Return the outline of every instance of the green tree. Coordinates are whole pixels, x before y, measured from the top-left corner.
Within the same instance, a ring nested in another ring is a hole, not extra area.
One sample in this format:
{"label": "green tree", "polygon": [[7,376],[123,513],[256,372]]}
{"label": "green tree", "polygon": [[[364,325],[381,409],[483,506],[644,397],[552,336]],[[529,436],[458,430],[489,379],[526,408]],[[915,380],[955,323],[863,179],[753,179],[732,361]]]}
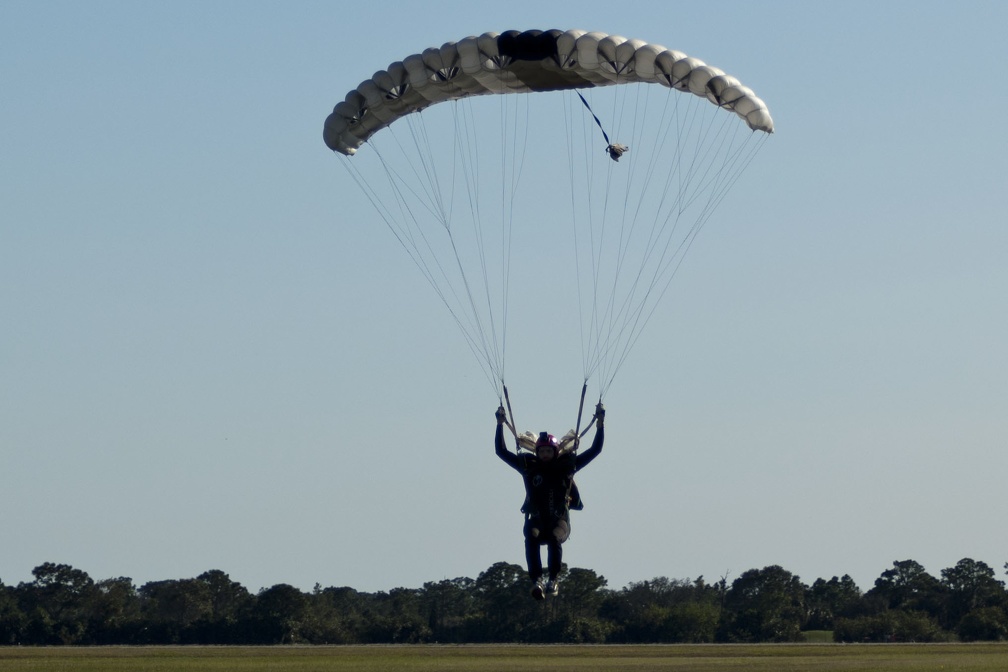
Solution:
{"label": "green tree", "polygon": [[377,629],[372,636],[377,640],[393,643],[410,644],[428,641],[431,632],[421,611],[420,590],[399,587],[391,590],[387,593],[380,592],[373,597],[379,617],[374,623]]}
{"label": "green tree", "polygon": [[190,624],[191,639],[198,643],[213,644],[233,644],[241,642],[245,634],[242,630],[242,623],[247,621],[255,602],[254,598],[246,588],[239,583],[231,580],[227,573],[217,569],[207,571],[196,577],[193,586],[204,601],[206,606],[197,620]]}
{"label": "green tree", "polygon": [[714,639],[721,610],[721,590],[718,584],[708,586],[700,576],[695,581],[670,579],[666,577],[657,577],[648,581],[631,583],[620,592],[609,594],[599,613],[613,624],[612,640],[627,642],[710,642]]}
{"label": "green tree", "polygon": [[926,643],[946,640],[947,636],[932,617],[925,612],[893,609],[881,613],[853,618],[837,618],[834,630],[834,640],[838,642],[871,642],[875,643],[904,642]]}
{"label": "green tree", "polygon": [[439,582],[429,582],[424,584],[421,597],[421,612],[426,615],[427,623],[433,641],[458,643],[469,641],[470,631],[479,617],[479,613],[474,589],[475,581],[465,576],[450,580],[446,579]]}
{"label": "green tree", "polygon": [[540,605],[529,598],[530,585],[527,572],[521,566],[504,562],[497,562],[479,575],[473,586],[482,616],[478,630],[475,634],[477,641],[505,642],[535,641],[543,620],[543,611]]}
{"label": "green tree", "polygon": [[557,598],[548,600],[543,607],[543,624],[538,634],[540,641],[550,641],[566,643],[603,643],[613,628],[610,623],[599,618],[599,608],[606,596],[606,579],[591,570],[579,568],[569,568],[565,567],[559,576],[561,588]]}
{"label": "green tree", "polygon": [[179,644],[198,643],[199,624],[207,621],[211,618],[212,606],[209,588],[205,583],[192,578],[188,579],[154,581],[144,584],[139,590],[142,614],[145,624],[142,643],[157,644]]}
{"label": "green tree", "polygon": [[670,619],[669,627],[676,641],[694,643],[710,643],[715,641],[726,595],[727,579],[723,578],[714,584],[707,584],[701,575],[691,585],[689,591],[690,601],[681,602],[674,606]]}
{"label": "green tree", "polygon": [[303,629],[309,621],[308,598],[303,592],[288,584],[278,584],[263,590],[257,596],[251,617],[253,622],[253,636],[255,643],[268,644],[296,644],[305,642]]}
{"label": "green tree", "polygon": [[677,583],[665,577],[656,577],[650,580],[631,583],[616,593],[610,595],[605,601],[600,611],[604,618],[614,624],[615,628],[611,636],[614,641],[655,643],[665,641],[669,641],[664,634],[664,625],[668,617]]}
{"label": "green tree", "polygon": [[78,644],[85,640],[88,622],[86,607],[95,589],[93,581],[86,572],[65,564],[44,563],[31,571],[35,579],[21,591],[26,605],[21,605],[28,617],[26,626],[31,644]]}
{"label": "green tree", "polygon": [[800,640],[805,612],[804,600],[806,588],[797,577],[776,564],[759,570],[749,570],[736,578],[727,594],[718,635],[722,641],[737,642],[788,642]]}
{"label": "green tree", "polygon": [[306,627],[306,637],[314,643],[325,644],[347,644],[364,643],[363,635],[368,629],[367,624],[368,596],[348,587],[330,587],[323,589],[317,584],[310,598],[310,612]]}
{"label": "green tree", "polygon": [[554,602],[570,619],[592,619],[597,617],[598,610],[604,598],[607,581],[604,577],[589,569],[571,568],[562,577],[562,589],[558,598]]}
{"label": "green tree", "polygon": [[997,641],[1008,639],[1008,618],[1002,608],[996,607],[980,607],[970,611],[961,618],[958,624],[957,633],[962,641]]}
{"label": "green tree", "polygon": [[1001,605],[1005,603],[1005,590],[1004,583],[996,579],[994,569],[982,562],[964,558],[953,567],[941,570],[941,582],[948,594],[946,626],[953,629],[957,628],[962,618],[976,609]]}
{"label": "green tree", "polygon": [[126,576],[98,581],[91,596],[87,611],[89,623],[89,643],[104,645],[136,643],[139,632],[142,626],[139,595],[131,579]]}
{"label": "green tree", "polygon": [[22,632],[27,622],[27,617],[18,604],[14,588],[6,586],[0,581],[0,646],[21,643]]}
{"label": "green tree", "polygon": [[873,588],[865,596],[869,598],[878,597],[888,609],[923,612],[935,619],[940,618],[944,609],[945,591],[940,582],[926,571],[922,565],[912,560],[894,561],[892,568],[887,570],[876,580]]}
{"label": "green tree", "polygon": [[805,601],[807,612],[806,629],[813,630],[832,630],[836,617],[856,617],[861,608],[862,592],[849,575],[845,575],[841,578],[834,576],[828,581],[821,578],[817,579],[808,590]]}

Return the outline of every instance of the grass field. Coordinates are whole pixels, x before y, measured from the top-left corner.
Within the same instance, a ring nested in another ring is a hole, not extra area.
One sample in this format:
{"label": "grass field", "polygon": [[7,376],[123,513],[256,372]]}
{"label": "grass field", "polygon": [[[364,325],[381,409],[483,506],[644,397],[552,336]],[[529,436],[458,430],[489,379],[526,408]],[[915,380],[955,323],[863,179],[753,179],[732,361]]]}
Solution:
{"label": "grass field", "polygon": [[123,672],[141,670],[172,672],[220,671],[293,671],[335,670],[351,672],[392,671],[455,671],[519,672],[628,670],[636,672],[672,670],[772,672],[889,671],[995,672],[1008,671],[1008,644],[980,644],[886,645],[663,645],[641,646],[358,646],[336,647],[186,647],[0,648],[0,670]]}

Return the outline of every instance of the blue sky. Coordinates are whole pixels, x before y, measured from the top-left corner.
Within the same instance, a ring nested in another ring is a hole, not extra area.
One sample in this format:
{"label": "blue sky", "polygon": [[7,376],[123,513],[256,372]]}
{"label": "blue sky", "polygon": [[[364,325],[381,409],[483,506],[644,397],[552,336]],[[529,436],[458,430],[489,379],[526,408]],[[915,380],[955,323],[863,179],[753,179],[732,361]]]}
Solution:
{"label": "blue sky", "polygon": [[[684,51],[736,75],[769,103],[776,132],[702,234],[608,395],[607,449],[578,479],[588,507],[575,517],[565,560],[602,573],[614,588],[656,576],[715,578],[778,563],[808,582],[849,572],[864,590],[895,560],[916,559],[934,574],[968,556],[1000,569],[1007,560],[1003,482],[1008,469],[1008,281],[1005,215],[1008,134],[999,117],[1008,99],[997,73],[1007,62],[1004,3],[635,3],[616,13],[611,3],[510,3],[473,10],[470,3],[341,6],[334,3],[4,3],[0,7],[0,534],[0,581],[17,584],[42,562],[67,562],[99,578],[130,576],[138,583],[221,569],[253,590],[281,582],[378,590],[476,574],[499,560],[522,563],[519,479],[492,455],[494,396],[445,311],[321,141],[322,122],[346,91],[388,63],[424,48],[490,30],[580,27],[639,38]],[[581,380],[563,380],[531,352],[511,356],[516,412],[535,428],[569,426]]]}

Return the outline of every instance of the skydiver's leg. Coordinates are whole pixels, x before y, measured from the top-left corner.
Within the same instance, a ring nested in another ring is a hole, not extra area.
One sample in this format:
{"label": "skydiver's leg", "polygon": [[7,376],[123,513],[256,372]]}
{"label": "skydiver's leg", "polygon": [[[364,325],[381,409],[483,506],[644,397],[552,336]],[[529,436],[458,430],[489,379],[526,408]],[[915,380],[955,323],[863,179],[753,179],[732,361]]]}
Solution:
{"label": "skydiver's leg", "polygon": [[568,521],[562,519],[557,521],[547,543],[548,553],[548,564],[549,578],[551,582],[556,580],[562,568],[562,544],[569,538],[570,530],[570,526]]}
{"label": "skydiver's leg", "polygon": [[550,539],[547,545],[548,553],[548,568],[550,581],[555,581],[562,568],[562,545],[555,539]]}
{"label": "skydiver's leg", "polygon": [[526,558],[530,578],[533,584],[531,595],[537,600],[544,600],[546,595],[545,586],[542,580],[543,571],[540,546],[547,541],[541,533],[543,527],[539,519],[531,518],[526,520],[524,531]]}
{"label": "skydiver's leg", "polygon": [[525,544],[526,558],[529,576],[532,582],[539,581],[543,573],[542,560],[540,550],[540,546],[537,541],[530,539],[526,539]]}
{"label": "skydiver's leg", "polygon": [[543,572],[542,562],[540,550],[540,546],[542,542],[539,531],[541,527],[537,519],[531,518],[526,521],[524,530],[526,559],[527,563],[529,576],[533,583],[539,581],[542,576]]}

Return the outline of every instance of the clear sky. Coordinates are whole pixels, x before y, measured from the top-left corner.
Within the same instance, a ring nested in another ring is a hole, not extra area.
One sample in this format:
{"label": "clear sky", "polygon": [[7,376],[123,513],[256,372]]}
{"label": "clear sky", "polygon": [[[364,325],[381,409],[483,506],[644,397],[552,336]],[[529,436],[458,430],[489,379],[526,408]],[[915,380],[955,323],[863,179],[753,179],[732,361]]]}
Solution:
{"label": "clear sky", "polygon": [[[579,481],[587,509],[575,515],[566,561],[602,573],[614,588],[657,576],[715,579],[775,563],[806,581],[849,573],[864,590],[895,560],[915,559],[934,575],[967,556],[1001,570],[1008,557],[1004,484],[1008,468],[1008,235],[1004,203],[1008,187],[1005,125],[1008,6],[1002,2],[692,3],[508,3],[6,2],[0,9],[0,581],[16,585],[42,562],[69,563],[98,579],[129,575],[137,584],[221,569],[252,590],[281,583],[383,590],[479,573],[498,560],[523,564],[519,478],[492,455],[494,396],[444,308],[367,205],[321,138],[322,122],[345,92],[395,59],[466,35],[517,28],[581,28],[625,35],[677,48],[739,76],[769,104],[777,130],[704,231],[607,396],[607,446]],[[516,413],[530,429],[571,427],[580,383],[510,354]]]}

